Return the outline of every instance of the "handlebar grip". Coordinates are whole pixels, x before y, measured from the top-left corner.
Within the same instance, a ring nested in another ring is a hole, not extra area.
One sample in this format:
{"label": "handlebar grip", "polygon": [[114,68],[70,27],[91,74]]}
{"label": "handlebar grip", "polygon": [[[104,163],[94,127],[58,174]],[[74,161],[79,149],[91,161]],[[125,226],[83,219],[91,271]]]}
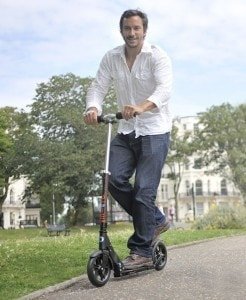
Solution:
{"label": "handlebar grip", "polygon": [[98,116],[97,117],[97,122],[100,123],[104,122],[104,116],[102,115]]}
{"label": "handlebar grip", "polygon": [[123,119],[123,116],[121,112],[117,112],[116,115],[116,119],[120,119],[118,120]]}

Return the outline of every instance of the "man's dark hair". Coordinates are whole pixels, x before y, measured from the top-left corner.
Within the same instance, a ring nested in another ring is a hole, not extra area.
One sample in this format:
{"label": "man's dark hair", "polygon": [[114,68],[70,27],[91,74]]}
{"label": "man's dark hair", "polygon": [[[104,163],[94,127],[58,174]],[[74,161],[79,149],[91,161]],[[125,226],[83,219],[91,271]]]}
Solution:
{"label": "man's dark hair", "polygon": [[148,23],[148,19],[147,15],[139,10],[135,9],[137,10],[129,9],[131,10],[125,10],[120,19],[120,31],[122,31],[123,27],[123,22],[124,18],[129,18],[133,16],[138,16],[142,19],[144,31],[145,32],[147,31]]}

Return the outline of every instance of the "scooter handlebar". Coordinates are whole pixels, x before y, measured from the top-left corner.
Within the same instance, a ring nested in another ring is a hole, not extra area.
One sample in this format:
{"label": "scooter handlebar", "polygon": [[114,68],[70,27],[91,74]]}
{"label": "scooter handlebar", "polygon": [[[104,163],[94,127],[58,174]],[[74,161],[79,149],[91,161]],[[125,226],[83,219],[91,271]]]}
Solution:
{"label": "scooter handlebar", "polygon": [[106,123],[104,124],[112,123],[116,123],[117,121],[118,120],[123,119],[122,113],[120,112],[118,112],[114,114],[102,115],[97,117],[97,122],[100,123]]}

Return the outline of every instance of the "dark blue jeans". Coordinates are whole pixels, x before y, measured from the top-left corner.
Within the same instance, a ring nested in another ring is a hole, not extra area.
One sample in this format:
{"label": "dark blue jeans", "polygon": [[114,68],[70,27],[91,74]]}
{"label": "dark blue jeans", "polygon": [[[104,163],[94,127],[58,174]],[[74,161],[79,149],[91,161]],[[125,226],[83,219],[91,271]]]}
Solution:
{"label": "dark blue jeans", "polygon": [[[133,219],[134,232],[128,241],[128,247],[131,253],[133,253],[148,257],[152,255],[151,243],[153,238],[155,227],[159,224],[165,221],[165,217],[155,205],[157,191],[161,176],[162,169],[168,152],[170,133],[155,135],[141,136],[135,139],[135,132],[125,135],[118,133],[111,143],[109,167],[110,174],[109,187],[109,191],[114,199],[118,202]],[[128,180],[135,174],[135,181],[131,184]]]}

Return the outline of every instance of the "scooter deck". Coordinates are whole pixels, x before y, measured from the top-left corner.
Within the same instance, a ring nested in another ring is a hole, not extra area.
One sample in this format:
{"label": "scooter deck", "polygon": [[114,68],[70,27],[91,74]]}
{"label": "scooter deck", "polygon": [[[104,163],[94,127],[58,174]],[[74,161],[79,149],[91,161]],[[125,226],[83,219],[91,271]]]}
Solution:
{"label": "scooter deck", "polygon": [[150,266],[142,266],[126,269],[123,268],[121,272],[120,276],[124,276],[129,275],[131,274],[140,272],[145,271],[152,269],[156,268],[155,267],[154,264]]}

